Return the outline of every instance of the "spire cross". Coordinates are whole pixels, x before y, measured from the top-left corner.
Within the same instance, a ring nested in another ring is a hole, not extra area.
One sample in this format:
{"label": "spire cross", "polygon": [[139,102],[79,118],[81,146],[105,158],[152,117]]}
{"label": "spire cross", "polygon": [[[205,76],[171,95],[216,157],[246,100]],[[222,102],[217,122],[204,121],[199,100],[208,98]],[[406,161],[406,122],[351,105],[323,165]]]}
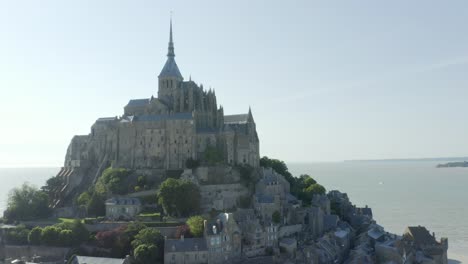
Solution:
{"label": "spire cross", "polygon": [[173,12],[171,10],[170,15],[170,35],[168,48],[168,52],[167,56],[170,57],[175,57],[174,48],[173,38],[172,25],[172,14]]}

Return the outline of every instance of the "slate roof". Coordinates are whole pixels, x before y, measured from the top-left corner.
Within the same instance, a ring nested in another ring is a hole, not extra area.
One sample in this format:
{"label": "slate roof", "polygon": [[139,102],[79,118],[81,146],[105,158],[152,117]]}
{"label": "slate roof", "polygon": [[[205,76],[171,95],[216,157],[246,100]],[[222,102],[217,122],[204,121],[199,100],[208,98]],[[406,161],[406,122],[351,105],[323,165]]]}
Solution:
{"label": "slate roof", "polygon": [[346,236],[350,233],[344,230],[339,230],[337,231],[333,234],[337,237],[342,239],[346,237]]}
{"label": "slate roof", "polygon": [[105,204],[108,205],[141,205],[140,201],[138,198],[122,197],[116,197],[106,200]]}
{"label": "slate roof", "polygon": [[133,120],[136,121],[152,121],[171,120],[188,120],[193,119],[192,113],[173,113],[175,114],[163,115],[147,115],[135,116]]}
{"label": "slate roof", "polygon": [[280,244],[281,243],[289,245],[292,245],[296,243],[296,240],[292,238],[283,238],[280,240]]}
{"label": "slate roof", "polygon": [[162,70],[159,75],[159,78],[164,77],[176,77],[182,79],[184,79],[183,78],[175,61],[174,57],[170,56],[168,56],[168,58]]}
{"label": "slate roof", "polygon": [[98,257],[80,256],[74,256],[73,260],[75,260],[71,263],[82,264],[123,264],[125,261],[125,259],[109,258]]}
{"label": "slate roof", "polygon": [[378,229],[379,228],[373,228],[369,230],[368,229],[367,235],[368,233],[368,236],[375,240],[377,240],[381,238],[381,237],[385,235],[383,231]]}
{"label": "slate roof", "polygon": [[332,214],[330,215],[325,215],[324,218],[324,229],[327,230],[333,229],[337,227],[337,224],[339,220],[339,217],[336,215]]}
{"label": "slate roof", "polygon": [[258,194],[257,193],[256,198],[259,204],[260,203],[274,203],[274,197],[269,195],[264,195]]}
{"label": "slate roof", "polygon": [[201,251],[206,251],[208,250],[206,240],[203,238],[186,238],[184,239],[169,239],[165,240],[165,253],[174,252],[180,252]]}
{"label": "slate roof", "polygon": [[134,99],[130,100],[128,104],[127,103],[127,107],[137,107],[144,106],[150,103],[150,99],[148,98],[144,99]]}
{"label": "slate roof", "polygon": [[407,233],[414,239],[416,243],[425,245],[436,244],[436,240],[435,239],[424,226],[413,226],[411,227],[407,227]]}
{"label": "slate roof", "polygon": [[117,120],[117,118],[115,117],[102,117],[104,118],[99,118],[95,121],[98,122],[111,122]]}
{"label": "slate roof", "polygon": [[249,115],[247,114],[239,114],[235,115],[225,115],[224,118],[224,124],[236,124],[247,123]]}

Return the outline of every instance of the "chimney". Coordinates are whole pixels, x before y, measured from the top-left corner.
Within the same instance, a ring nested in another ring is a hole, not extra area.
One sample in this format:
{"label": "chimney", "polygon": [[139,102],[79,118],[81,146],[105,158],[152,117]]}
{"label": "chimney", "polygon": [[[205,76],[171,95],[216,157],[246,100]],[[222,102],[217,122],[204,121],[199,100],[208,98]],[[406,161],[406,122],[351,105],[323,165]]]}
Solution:
{"label": "chimney", "polygon": [[184,235],[181,235],[180,240],[183,241],[184,241]]}

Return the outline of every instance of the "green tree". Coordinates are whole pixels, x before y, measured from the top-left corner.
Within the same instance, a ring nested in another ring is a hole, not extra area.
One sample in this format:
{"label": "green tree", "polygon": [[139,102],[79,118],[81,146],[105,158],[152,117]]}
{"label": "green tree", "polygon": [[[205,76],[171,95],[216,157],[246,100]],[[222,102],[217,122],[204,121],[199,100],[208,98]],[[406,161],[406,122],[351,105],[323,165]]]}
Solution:
{"label": "green tree", "polygon": [[192,216],[186,222],[190,230],[190,233],[195,237],[201,237],[203,236],[204,228],[204,221],[205,219],[201,216]]}
{"label": "green tree", "polygon": [[54,197],[52,196],[63,187],[64,183],[64,178],[62,177],[55,176],[50,178],[46,181],[46,185],[40,188],[50,197]]}
{"label": "green tree", "polygon": [[27,183],[24,183],[21,187],[12,189],[9,194],[7,204],[7,208],[3,216],[10,221],[15,220],[28,220],[47,217],[49,216],[51,211],[48,206],[49,202],[48,196],[45,192],[38,189]]}
{"label": "green tree", "polygon": [[281,221],[281,215],[279,211],[275,211],[272,215],[272,220],[275,224],[279,224]]}
{"label": "green tree", "polygon": [[310,203],[312,199],[315,194],[319,194],[321,195],[326,193],[326,190],[322,185],[318,184],[312,184],[304,189],[302,195],[303,200],[306,204],[310,204]]}
{"label": "green tree", "polygon": [[[131,244],[134,250],[135,257],[137,258],[136,251],[138,248],[144,245],[148,246],[155,246],[150,248],[155,250],[154,252],[156,260],[155,262],[159,262],[163,259],[164,251],[163,253],[164,247],[164,238],[159,231],[153,228],[144,228],[136,235]],[[146,263],[155,263],[153,262],[143,262]]]}
{"label": "green tree", "polygon": [[134,249],[134,255],[136,263],[141,264],[156,263],[160,263],[162,259],[160,255],[158,253],[160,250],[156,245],[152,244],[144,244],[140,245]]}
{"label": "green tree", "polygon": [[40,245],[41,241],[42,228],[37,226],[36,226],[29,232],[28,239],[29,243],[33,245]]}
{"label": "green tree", "polygon": [[89,202],[91,200],[91,196],[89,192],[85,191],[86,192],[81,193],[77,199],[77,203],[78,205],[82,205],[86,206]]}
{"label": "green tree", "polygon": [[162,205],[165,211],[170,215],[185,216],[198,211],[200,206],[200,202],[201,198],[199,189],[196,185],[189,181],[170,178],[163,182],[160,186],[158,198],[158,202]]}
{"label": "green tree", "polygon": [[295,179],[289,171],[287,166],[284,161],[283,161],[276,159],[271,159],[266,156],[265,156],[260,159],[260,166],[263,167],[267,167],[271,168],[276,172],[284,176],[287,181],[292,185],[294,185],[295,181]]}
{"label": "green tree", "polygon": [[141,230],[139,232],[131,243],[132,246],[135,250],[138,246],[145,244],[153,244],[159,246],[163,246],[164,242],[164,238],[158,230],[153,228],[148,227]]}
{"label": "green tree", "polygon": [[99,179],[99,181],[105,185],[107,190],[115,194],[126,194],[129,190],[127,182],[128,175],[131,173],[126,169],[122,168],[107,168],[102,174],[102,175]]}
{"label": "green tree", "polygon": [[105,198],[95,192],[91,197],[92,198],[88,201],[87,208],[88,214],[92,216],[104,216],[105,214]]}

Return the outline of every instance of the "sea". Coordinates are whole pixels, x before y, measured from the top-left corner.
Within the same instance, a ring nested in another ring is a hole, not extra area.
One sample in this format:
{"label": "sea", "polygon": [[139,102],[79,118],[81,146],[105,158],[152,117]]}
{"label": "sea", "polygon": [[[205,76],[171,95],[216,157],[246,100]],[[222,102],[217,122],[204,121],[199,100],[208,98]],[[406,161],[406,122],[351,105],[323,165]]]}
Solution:
{"label": "sea", "polygon": [[[406,226],[426,226],[431,232],[435,232],[437,238],[448,237],[449,241],[449,258],[459,260],[451,263],[467,263],[468,249],[468,168],[435,168],[441,161],[431,160],[429,161],[370,161],[315,163],[288,163],[289,170],[294,175],[308,174],[315,179],[328,190],[339,190],[347,193],[351,201],[359,207],[368,206],[372,208],[375,220],[389,232],[402,235]],[[0,168],[0,209],[1,213],[6,207],[9,190],[14,187],[20,186],[24,181],[39,187],[43,185],[47,179],[56,174],[60,168]]]}

